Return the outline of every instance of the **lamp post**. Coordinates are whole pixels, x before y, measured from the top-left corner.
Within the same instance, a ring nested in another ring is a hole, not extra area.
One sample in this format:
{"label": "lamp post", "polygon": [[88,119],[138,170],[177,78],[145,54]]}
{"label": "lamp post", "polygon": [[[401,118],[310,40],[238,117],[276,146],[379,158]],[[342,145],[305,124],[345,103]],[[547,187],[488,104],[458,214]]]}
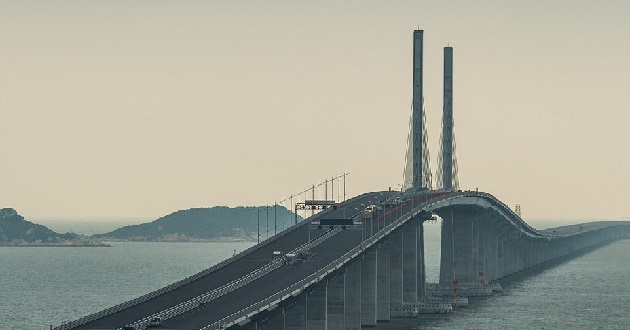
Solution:
{"label": "lamp post", "polygon": [[270,238],[269,237],[269,207],[270,206],[266,205],[266,228],[267,226],[266,233],[266,239]]}

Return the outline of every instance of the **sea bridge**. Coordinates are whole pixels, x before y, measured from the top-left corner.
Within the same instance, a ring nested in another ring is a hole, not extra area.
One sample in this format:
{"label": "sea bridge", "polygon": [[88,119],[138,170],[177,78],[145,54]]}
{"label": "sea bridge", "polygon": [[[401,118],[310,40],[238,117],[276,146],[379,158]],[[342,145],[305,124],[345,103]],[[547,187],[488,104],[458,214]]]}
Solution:
{"label": "sea bridge", "polygon": [[[561,261],[621,239],[630,238],[630,222],[617,221],[588,223],[538,231],[521,219],[520,215],[491,194],[477,191],[460,191],[458,184],[453,132],[452,95],[452,48],[444,47],[444,96],[443,125],[437,189],[432,189],[428,158],[422,94],[422,29],[414,33],[412,126],[407,163],[409,170],[402,190],[369,192],[338,203],[326,203],[321,211],[254,246],[206,270],[159,290],[60,326],[54,329],[145,329],[156,316],[161,320],[160,329],[357,329],[400,317],[414,317],[423,312],[449,312],[451,305],[457,305],[461,297],[484,295],[500,289],[499,280],[523,271]],[[437,216],[442,219],[440,272],[439,283],[426,284],[423,222],[434,220]],[[288,258],[296,255],[295,263]]]}

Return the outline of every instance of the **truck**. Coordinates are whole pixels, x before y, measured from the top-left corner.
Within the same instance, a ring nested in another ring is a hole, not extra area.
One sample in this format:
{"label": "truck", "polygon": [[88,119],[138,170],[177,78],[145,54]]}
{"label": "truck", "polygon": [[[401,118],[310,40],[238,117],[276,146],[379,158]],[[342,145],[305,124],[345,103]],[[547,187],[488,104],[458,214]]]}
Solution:
{"label": "truck", "polygon": [[287,253],[285,256],[285,264],[288,265],[297,265],[307,259],[310,258],[311,254],[308,250],[300,250],[295,253]]}

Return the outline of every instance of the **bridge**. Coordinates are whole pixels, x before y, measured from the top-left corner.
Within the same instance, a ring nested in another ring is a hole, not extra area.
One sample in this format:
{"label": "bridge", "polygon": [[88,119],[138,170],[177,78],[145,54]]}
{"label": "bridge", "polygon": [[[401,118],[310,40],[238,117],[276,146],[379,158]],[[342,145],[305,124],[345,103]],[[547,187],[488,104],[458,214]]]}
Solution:
{"label": "bridge", "polygon": [[[423,31],[414,32],[412,125],[410,133],[403,190],[368,192],[339,203],[307,201],[300,205],[316,205],[320,211],[250,248],[206,270],[148,294],[59,326],[54,329],[146,329],[158,317],[162,329],[359,329],[400,317],[415,317],[422,312],[447,312],[470,296],[488,295],[500,288],[499,280],[526,270],[562,261],[618,240],[630,238],[630,222],[599,222],[542,230],[533,229],[515,212],[493,195],[477,191],[461,191],[458,186],[453,129],[453,50],[449,46],[444,49],[444,94],[443,125],[436,190],[431,187],[433,181],[429,165],[422,94],[422,61]],[[442,218],[440,274],[438,283],[426,283],[423,222]]]}

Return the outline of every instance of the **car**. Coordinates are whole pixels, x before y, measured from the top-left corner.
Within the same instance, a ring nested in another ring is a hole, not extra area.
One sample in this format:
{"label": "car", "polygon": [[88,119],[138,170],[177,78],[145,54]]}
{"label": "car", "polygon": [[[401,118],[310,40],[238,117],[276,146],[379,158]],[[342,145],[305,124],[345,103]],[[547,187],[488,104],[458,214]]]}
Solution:
{"label": "car", "polygon": [[161,325],[162,324],[161,319],[160,317],[155,317],[151,319],[148,324],[148,327],[157,327]]}

